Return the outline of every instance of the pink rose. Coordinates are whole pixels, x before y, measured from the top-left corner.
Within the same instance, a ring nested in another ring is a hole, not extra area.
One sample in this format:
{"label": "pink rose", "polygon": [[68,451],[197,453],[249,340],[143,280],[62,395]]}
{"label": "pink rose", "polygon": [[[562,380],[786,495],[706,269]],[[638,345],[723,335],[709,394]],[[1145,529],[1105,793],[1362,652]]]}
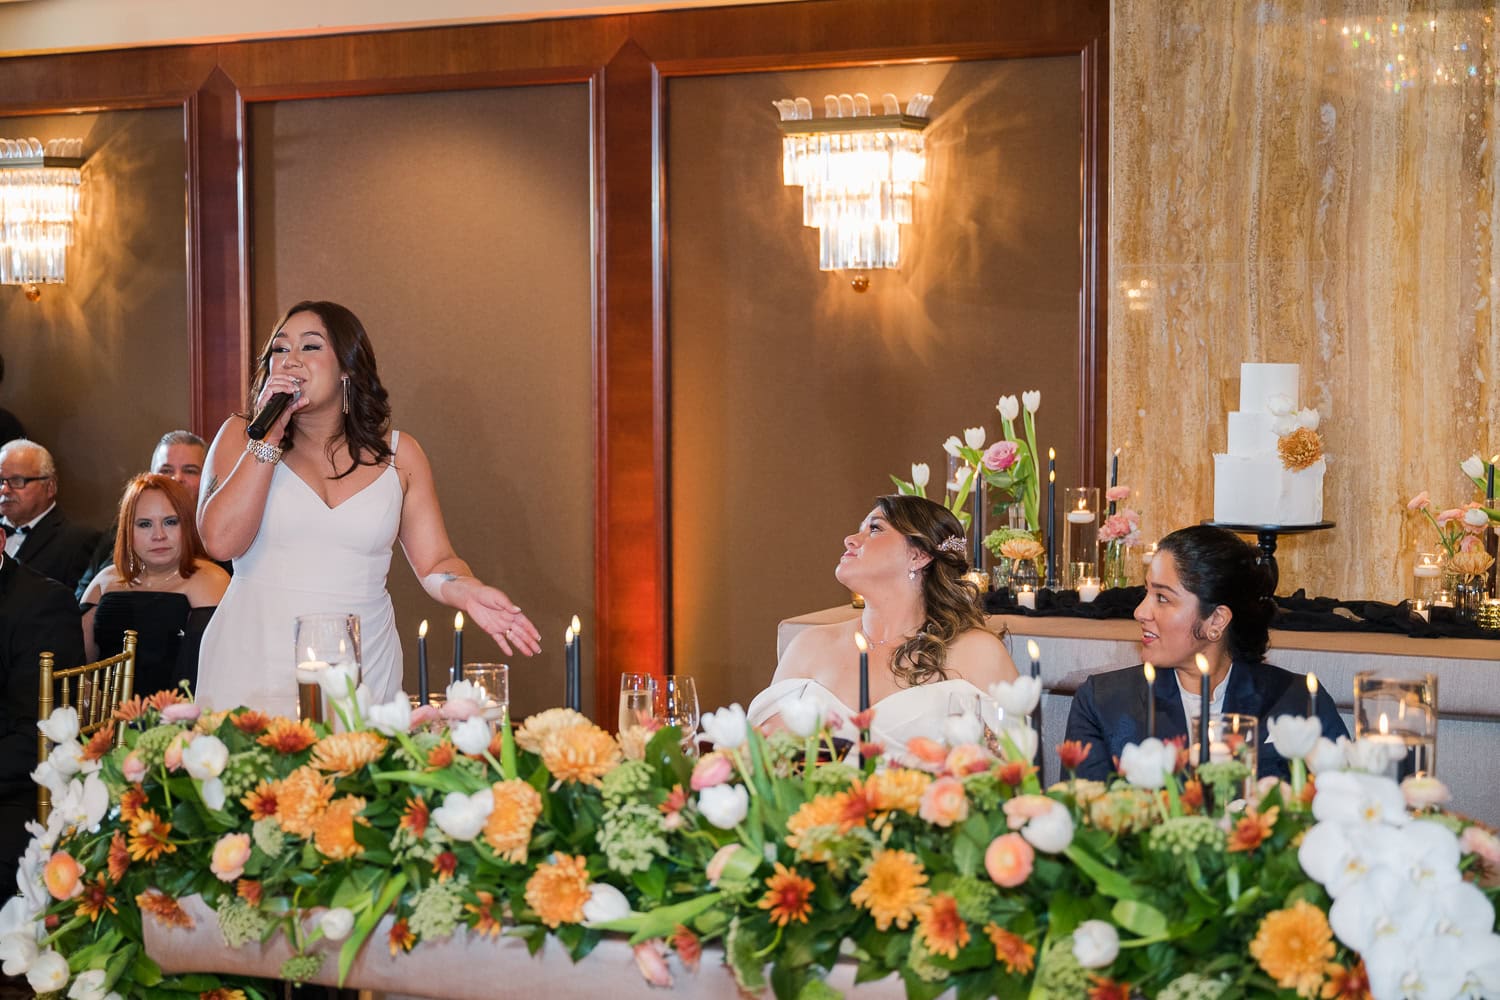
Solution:
{"label": "pink rose", "polygon": [[412,711],[410,725],[413,731],[423,726],[438,722],[441,718],[441,713],[437,706],[429,704],[419,706]]}
{"label": "pink rose", "polygon": [[465,698],[456,698],[446,701],[440,710],[441,717],[453,721],[465,721],[479,714],[483,708],[476,701]]}
{"label": "pink rose", "polygon": [[1408,807],[1418,810],[1448,802],[1451,798],[1451,792],[1441,780],[1430,776],[1412,776],[1401,782],[1401,790]]}
{"label": "pink rose", "polygon": [[251,843],[249,834],[239,833],[227,834],[220,838],[213,848],[210,869],[223,882],[233,882],[241,876],[251,855]]}
{"label": "pink rose", "polygon": [[919,816],[928,822],[941,827],[948,827],[966,819],[969,814],[969,805],[962,782],[952,777],[941,777],[931,783],[921,797],[919,809]]}
{"label": "pink rose", "polygon": [[1018,833],[1007,833],[996,838],[989,846],[985,855],[986,871],[994,882],[1002,887],[1011,888],[1024,884],[1033,869],[1035,854],[1034,848]]}
{"label": "pink rose", "polygon": [[1479,826],[1472,825],[1465,828],[1459,838],[1459,844],[1464,853],[1476,855],[1488,866],[1500,866],[1500,838]]}
{"label": "pink rose", "polygon": [[698,791],[724,784],[733,775],[733,765],[729,758],[723,754],[713,752],[702,757],[694,768],[690,782],[692,789]]}
{"label": "pink rose", "polygon": [[122,774],[127,781],[134,784],[140,784],[147,775],[148,769],[144,762],[134,750],[127,754],[122,763]]}
{"label": "pink rose", "polygon": [[177,702],[167,705],[161,712],[161,719],[162,723],[195,722],[201,713],[201,708],[194,702]]}
{"label": "pink rose", "polygon": [[1408,510],[1427,510],[1431,505],[1428,491],[1423,491],[1411,499],[1407,505]]}
{"label": "pink rose", "polygon": [[1453,508],[1442,511],[1435,519],[1440,526],[1462,518],[1464,511],[1462,508]]}
{"label": "pink rose", "polygon": [[723,873],[724,869],[731,858],[740,848],[739,843],[730,843],[718,849],[707,864],[705,871],[705,876],[711,886],[716,886]]}
{"label": "pink rose", "polygon": [[988,754],[980,747],[974,744],[963,744],[954,748],[949,753],[943,769],[950,775],[961,777],[983,771],[989,767],[990,759]]}
{"label": "pink rose", "polygon": [[634,951],[635,961],[638,969],[648,984],[655,987],[670,988],[673,984],[664,948],[659,940],[648,940],[635,946]]}
{"label": "pink rose", "polygon": [[1009,469],[1016,463],[1018,455],[1018,446],[1015,442],[1007,441],[997,441],[986,450],[982,457],[982,462],[986,469],[995,472],[1003,472]]}
{"label": "pink rose", "polygon": [[1002,806],[1010,828],[1014,830],[1024,826],[1027,821],[1049,814],[1053,806],[1053,800],[1047,796],[1031,794],[1014,797],[1005,801]]}
{"label": "pink rose", "polygon": [[1107,489],[1105,496],[1106,500],[1112,502],[1118,502],[1126,500],[1131,496],[1131,488],[1124,486],[1115,486]]}

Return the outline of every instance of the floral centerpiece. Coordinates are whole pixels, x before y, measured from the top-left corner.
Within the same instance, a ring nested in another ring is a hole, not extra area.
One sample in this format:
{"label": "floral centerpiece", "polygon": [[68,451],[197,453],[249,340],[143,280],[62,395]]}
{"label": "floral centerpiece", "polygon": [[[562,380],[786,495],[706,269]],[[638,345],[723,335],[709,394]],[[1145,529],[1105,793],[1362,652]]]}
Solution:
{"label": "floral centerpiece", "polygon": [[1099,530],[1099,543],[1104,546],[1104,566],[1103,579],[1105,587],[1125,587],[1129,585],[1129,567],[1128,550],[1140,541],[1140,513],[1122,505],[1129,500],[1132,493],[1130,487],[1117,485],[1107,488],[1106,499],[1110,505],[1110,512]]}
{"label": "floral centerpiece", "polygon": [[[714,750],[690,766],[672,728],[621,743],[577,713],[557,708],[494,732],[462,685],[454,685],[441,712],[400,701],[371,707],[346,689],[344,732],[240,709],[210,714],[168,692],[125,705],[126,744],[112,748],[108,736],[81,745],[66,708],[47,721],[57,806],[28,849],[18,881],[23,895],[4,907],[0,943],[4,969],[49,997],[270,997],[265,982],[210,975],[165,975],[143,946],[143,924],[191,921],[182,899],[201,895],[231,949],[285,934],[296,952],[278,974],[305,980],[325,962],[320,942],[334,941],[341,972],[363,947],[400,954],[453,935],[522,937],[534,950],[552,936],[579,961],[608,933],[629,934],[642,975],[662,987],[698,968],[705,943],[716,942],[739,985],[793,999],[831,996],[822,976],[837,962],[855,962],[859,981],[899,975],[909,996],[1123,998],[1493,996],[1500,992],[1500,938],[1493,933],[1500,841],[1484,829],[1432,810],[1443,789],[1428,778],[1396,785],[1349,768],[1388,763],[1378,747],[1319,740],[1317,720],[1275,720],[1272,737],[1295,766],[1292,783],[1262,782],[1248,800],[1214,811],[1246,777],[1238,763],[1187,770],[1182,747],[1152,739],[1126,748],[1114,783],[1070,779],[1044,791],[1032,764],[1037,734],[1014,722],[988,741],[976,716],[945,727],[948,745],[915,739],[896,760],[868,740],[871,712],[853,720],[867,735],[855,758],[810,767],[836,726],[811,704],[787,707],[788,731],[766,737],[748,727],[738,705],[703,717]],[[1029,677],[991,692],[1011,719],[1025,719],[1041,688]],[[1066,743],[1058,751],[1071,775],[1088,750]]]}

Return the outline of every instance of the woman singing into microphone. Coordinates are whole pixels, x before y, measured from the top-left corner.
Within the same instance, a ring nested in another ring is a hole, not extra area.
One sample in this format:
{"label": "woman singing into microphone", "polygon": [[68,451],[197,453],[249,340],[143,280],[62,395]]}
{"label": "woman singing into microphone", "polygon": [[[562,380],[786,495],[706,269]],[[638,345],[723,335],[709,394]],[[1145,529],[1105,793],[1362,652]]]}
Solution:
{"label": "woman singing into microphone", "polygon": [[456,609],[493,637],[507,654],[539,652],[539,632],[507,595],[475,578],[448,538],[427,457],[415,439],[389,429],[390,409],[366,331],[351,310],[329,301],[303,301],[287,310],[258,360],[252,387],[258,413],[279,392],[295,397],[271,423],[263,441],[248,437],[246,417],[232,416],[219,430],[204,465],[199,527],[207,550],[215,559],[233,559],[236,573],[201,643],[198,695],[222,710],[242,704],[270,713],[295,716],[297,701],[293,639],[294,619],[302,614],[347,612],[360,615],[364,680],[375,702],[387,701],[402,688],[402,657],[386,582],[393,544],[397,539],[427,593]]}

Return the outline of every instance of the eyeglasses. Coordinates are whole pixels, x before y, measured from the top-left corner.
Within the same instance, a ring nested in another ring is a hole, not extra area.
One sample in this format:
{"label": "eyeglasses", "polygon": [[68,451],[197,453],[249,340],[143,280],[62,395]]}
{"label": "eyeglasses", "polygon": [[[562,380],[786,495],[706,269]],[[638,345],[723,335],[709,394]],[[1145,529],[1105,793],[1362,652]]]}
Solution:
{"label": "eyeglasses", "polygon": [[50,479],[50,476],[13,476],[0,478],[0,484],[8,487],[13,491],[18,491],[33,482]]}

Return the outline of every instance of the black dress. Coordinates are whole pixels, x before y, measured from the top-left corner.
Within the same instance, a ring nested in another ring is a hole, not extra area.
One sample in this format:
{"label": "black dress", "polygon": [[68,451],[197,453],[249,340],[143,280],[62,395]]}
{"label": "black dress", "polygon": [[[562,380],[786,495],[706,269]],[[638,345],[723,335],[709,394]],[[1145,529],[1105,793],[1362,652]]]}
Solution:
{"label": "black dress", "polygon": [[136,694],[149,695],[161,690],[175,688],[182,680],[196,686],[199,644],[204,630],[214,611],[213,606],[192,608],[185,594],[155,591],[113,591],[103,594],[96,609],[93,624],[93,636],[101,658],[116,654],[122,650],[124,631],[131,628],[138,633],[134,688]]}

